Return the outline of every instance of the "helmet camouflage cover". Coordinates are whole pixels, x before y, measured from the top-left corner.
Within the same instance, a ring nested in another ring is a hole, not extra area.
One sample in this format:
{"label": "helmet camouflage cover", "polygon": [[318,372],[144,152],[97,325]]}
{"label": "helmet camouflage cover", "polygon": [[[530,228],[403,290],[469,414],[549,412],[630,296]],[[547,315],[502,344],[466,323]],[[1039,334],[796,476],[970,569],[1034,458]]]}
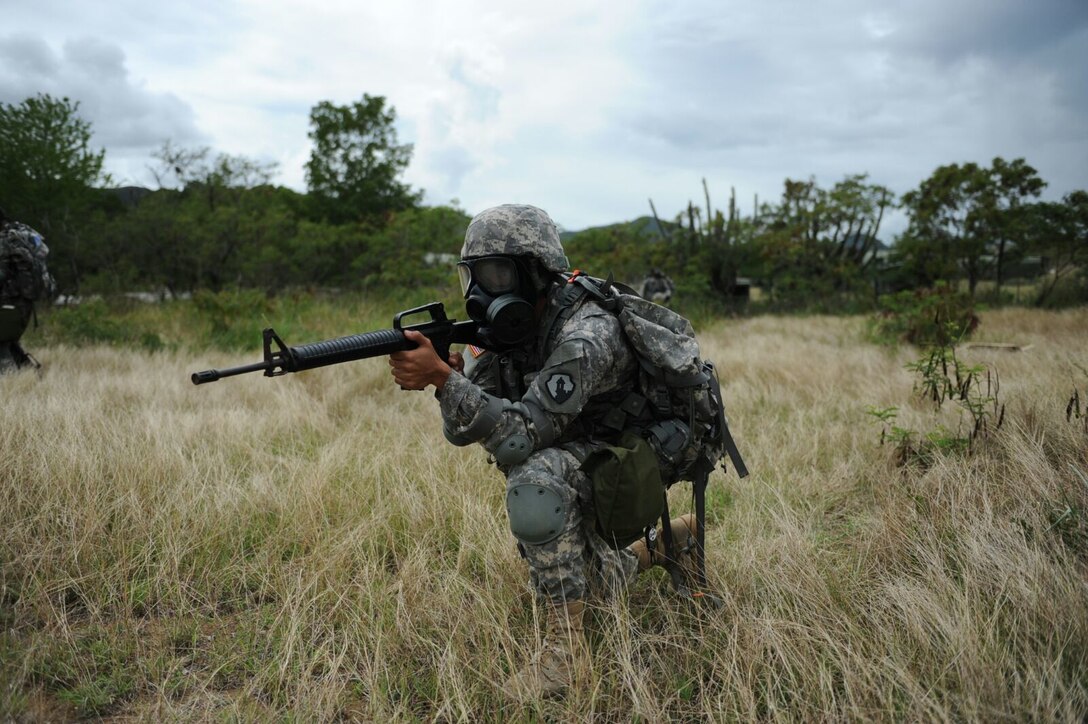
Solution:
{"label": "helmet camouflage cover", "polygon": [[492,255],[525,256],[537,259],[544,268],[553,272],[566,271],[569,267],[555,224],[545,211],[533,206],[508,204],[490,208],[476,215],[469,224],[461,254],[462,259]]}

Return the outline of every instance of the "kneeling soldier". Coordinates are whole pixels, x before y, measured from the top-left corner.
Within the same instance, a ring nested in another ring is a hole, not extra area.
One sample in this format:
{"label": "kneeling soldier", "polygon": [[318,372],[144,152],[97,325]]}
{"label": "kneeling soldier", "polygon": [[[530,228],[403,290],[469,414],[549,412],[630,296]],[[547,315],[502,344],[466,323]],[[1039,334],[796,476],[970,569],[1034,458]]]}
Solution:
{"label": "kneeling soldier", "polygon": [[[639,571],[663,562],[663,547],[653,551],[642,539],[626,547],[609,545],[598,529],[591,482],[581,467],[589,456],[617,437],[616,414],[637,387],[639,363],[614,313],[589,296],[570,306],[566,297],[568,263],[556,227],[545,211],[526,205],[502,205],[477,214],[468,227],[458,269],[468,313],[478,323],[487,351],[472,349],[467,362],[460,353],[442,361],[423,334],[407,332],[418,348],[390,355],[394,378],[402,388],[417,390],[436,387],[447,438],[456,445],[481,444],[506,476],[508,523],[529,568],[531,585],[546,607],[547,628],[542,648],[503,687],[507,694],[518,699],[561,694],[569,687],[577,659],[584,654],[583,617],[590,590],[614,591],[627,585]],[[696,532],[690,515],[670,525],[677,551],[689,549]]]}

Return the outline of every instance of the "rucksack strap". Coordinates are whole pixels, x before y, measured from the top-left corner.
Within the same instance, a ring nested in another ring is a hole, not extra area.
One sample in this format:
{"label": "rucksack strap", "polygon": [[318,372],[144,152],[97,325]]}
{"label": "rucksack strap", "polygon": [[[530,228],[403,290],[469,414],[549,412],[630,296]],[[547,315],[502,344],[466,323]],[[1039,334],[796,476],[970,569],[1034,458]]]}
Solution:
{"label": "rucksack strap", "polygon": [[701,591],[705,591],[707,584],[705,561],[705,527],[706,509],[705,492],[708,485],[709,471],[700,475],[692,482],[696,517],[696,544],[694,554],[696,565],[696,584]]}
{"label": "rucksack strap", "polygon": [[575,283],[581,273],[577,270],[571,275],[561,274],[560,278],[565,281],[557,292],[557,301],[549,312],[538,338],[538,353],[543,357],[545,350],[549,349],[553,337],[571,317],[584,300],[586,293],[586,289],[581,283]]}
{"label": "rucksack strap", "polygon": [[663,506],[662,519],[662,536],[664,540],[666,561],[665,566],[674,589],[681,596],[705,602],[716,607],[721,607],[721,600],[707,590],[709,587],[706,574],[705,553],[705,528],[706,508],[705,493],[708,482],[709,472],[697,477],[693,484],[696,524],[695,547],[691,554],[694,558],[695,568],[693,584],[694,589],[685,582],[679,563],[675,539],[672,534],[671,521],[666,494]]}
{"label": "rucksack strap", "polygon": [[665,493],[662,511],[662,530],[661,535],[663,539],[665,548],[665,561],[664,565],[670,577],[673,588],[678,593],[684,596],[690,596],[691,592],[684,581],[682,573],[678,563],[675,539],[672,534],[667,492]]}
{"label": "rucksack strap", "polygon": [[720,384],[716,371],[711,363],[707,362],[704,364],[713,372],[709,376],[709,385],[719,411],[719,424],[724,449],[730,459],[739,478],[744,478],[749,474],[734,439],[731,434],[724,412],[724,404]]}

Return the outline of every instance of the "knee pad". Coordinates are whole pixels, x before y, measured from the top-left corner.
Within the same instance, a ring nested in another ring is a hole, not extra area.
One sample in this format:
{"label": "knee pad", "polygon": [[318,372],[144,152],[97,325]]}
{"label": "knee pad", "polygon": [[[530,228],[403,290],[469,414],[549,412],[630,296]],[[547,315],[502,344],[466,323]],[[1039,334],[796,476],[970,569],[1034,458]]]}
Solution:
{"label": "knee pad", "polygon": [[563,531],[566,524],[568,504],[559,493],[549,487],[527,482],[512,485],[507,492],[506,504],[511,530],[514,536],[523,543],[533,545],[541,545],[557,538]]}

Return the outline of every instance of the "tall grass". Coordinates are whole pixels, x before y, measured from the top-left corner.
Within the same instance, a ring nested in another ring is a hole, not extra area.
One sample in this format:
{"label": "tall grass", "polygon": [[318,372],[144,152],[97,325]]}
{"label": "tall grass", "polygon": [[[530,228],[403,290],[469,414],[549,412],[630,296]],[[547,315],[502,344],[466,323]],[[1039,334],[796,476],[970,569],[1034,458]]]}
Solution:
{"label": "tall grass", "polygon": [[912,397],[909,346],[888,351],[866,343],[863,319],[767,317],[707,324],[699,331],[705,351],[721,370],[732,426],[753,474],[745,480],[715,472],[709,494],[708,569],[725,605],[699,609],[671,597],[661,569],[643,575],[624,600],[597,603],[590,619],[592,663],[567,698],[520,711],[503,700],[497,685],[526,658],[539,634],[537,611],[505,520],[502,479],[478,449],[447,446],[432,395],[398,391],[379,359],[268,380],[254,375],[194,388],[187,377],[195,369],[251,361],[248,356],[169,345],[162,351],[52,344],[35,349],[46,370],[0,378],[0,718],[52,719],[114,714],[139,719],[598,720],[1082,720],[1088,713],[1088,479],[1088,427],[1064,414],[1072,390],[1088,395],[1088,310],[1055,313],[1009,310],[986,313],[975,339],[1032,344],[1024,353],[969,348],[964,354],[999,368],[1006,423],[969,457],[940,457],[929,467],[897,467],[865,413],[867,405],[898,405],[903,423],[922,430],[936,419],[929,405]]}

